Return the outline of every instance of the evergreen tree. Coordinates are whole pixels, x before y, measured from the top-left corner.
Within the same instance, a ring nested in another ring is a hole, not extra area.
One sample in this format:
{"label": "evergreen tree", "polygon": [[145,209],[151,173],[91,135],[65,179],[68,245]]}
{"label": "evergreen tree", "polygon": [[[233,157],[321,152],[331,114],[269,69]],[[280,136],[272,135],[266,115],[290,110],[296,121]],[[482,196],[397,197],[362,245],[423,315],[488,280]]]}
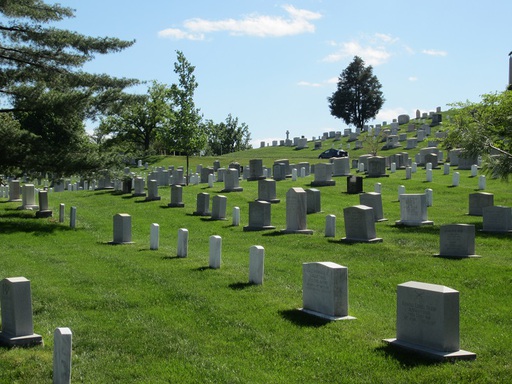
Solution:
{"label": "evergreen tree", "polygon": [[134,79],[120,79],[101,74],[90,74],[81,70],[84,64],[93,59],[95,55],[117,52],[132,45],[134,41],[124,41],[114,38],[93,38],[49,25],[73,16],[73,11],[58,4],[50,5],[41,0],[0,0],[0,11],[3,16],[0,20],[0,93],[2,100],[0,112],[11,113],[20,124],[20,129],[32,134],[31,147],[22,163],[24,169],[30,171],[52,171],[61,175],[81,171],[80,158],[86,169],[95,162],[90,157],[91,152],[90,143],[85,134],[84,120],[97,118],[98,114],[109,113],[123,97],[123,88],[136,83]]}
{"label": "evergreen tree", "polygon": [[341,119],[348,125],[353,125],[357,128],[363,129],[366,122],[376,117],[385,100],[381,88],[381,84],[373,72],[372,66],[365,67],[364,62],[360,57],[355,56],[353,60],[341,74],[338,80],[337,89],[332,96],[328,98],[331,115]]}

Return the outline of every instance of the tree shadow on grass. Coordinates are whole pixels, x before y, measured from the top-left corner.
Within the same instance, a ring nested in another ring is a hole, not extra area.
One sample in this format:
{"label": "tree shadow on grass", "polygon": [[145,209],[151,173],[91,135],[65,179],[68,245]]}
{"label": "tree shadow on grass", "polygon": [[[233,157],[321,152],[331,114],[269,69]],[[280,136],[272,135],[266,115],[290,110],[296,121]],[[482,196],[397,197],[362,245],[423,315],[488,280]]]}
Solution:
{"label": "tree shadow on grass", "polygon": [[437,365],[445,363],[438,361],[421,356],[405,349],[397,348],[393,346],[388,344],[383,345],[375,348],[375,352],[386,357],[387,358],[391,358],[399,361],[401,365],[405,368],[413,368],[421,366],[432,366]]}
{"label": "tree shadow on grass", "polygon": [[[5,234],[9,234],[21,232],[32,233],[37,236],[41,236],[48,235],[56,231],[62,231],[73,230],[72,228],[59,224],[55,218],[35,218],[35,211],[31,211],[12,209],[7,209],[4,213],[0,214],[0,233]],[[13,221],[7,219],[22,219]]]}
{"label": "tree shadow on grass", "polygon": [[279,313],[283,318],[299,326],[306,327],[320,327],[325,325],[331,322],[330,320],[321,318],[304,312],[297,309],[290,309],[288,310],[280,310]]}

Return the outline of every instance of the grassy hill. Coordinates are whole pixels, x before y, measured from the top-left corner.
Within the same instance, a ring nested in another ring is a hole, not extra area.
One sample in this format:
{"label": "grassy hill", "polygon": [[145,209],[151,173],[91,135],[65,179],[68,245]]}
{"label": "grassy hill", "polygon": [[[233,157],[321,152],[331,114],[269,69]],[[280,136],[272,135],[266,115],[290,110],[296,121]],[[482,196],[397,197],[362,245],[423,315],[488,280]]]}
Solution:
{"label": "grassy hill", "polygon": [[[433,182],[425,182],[425,171],[419,168],[411,180],[406,180],[403,169],[384,178],[364,180],[364,191],[374,191],[374,183],[381,182],[384,214],[388,221],[376,224],[377,236],[383,238],[383,243],[346,245],[339,241],[345,234],[343,208],[360,203],[357,195],[347,195],[345,178],[336,178],[336,187],[321,187],[322,212],[308,215],[307,222],[314,235],[284,235],[279,231],[286,226],[286,191],[292,187],[309,188],[313,177],[277,182],[277,194],[282,203],[272,205],[272,222],[276,231],[242,232],[248,221],[248,202],[257,198],[257,182],[240,181],[243,192],[228,194],[228,221],[211,221],[194,215],[197,193],[220,194],[224,184],[188,186],[183,189],[184,208],[168,208],[170,188],[158,188],[163,200],[151,202],[107,191],[52,192],[49,197],[54,218],[36,220],[34,212],[16,210],[19,204],[0,199],[0,233],[1,277],[25,276],[31,281],[35,332],[42,335],[46,346],[27,349],[0,349],[0,382],[41,383],[52,380],[52,335],[55,327],[69,327],[73,332],[72,382],[99,383],[115,382],[126,383],[194,382],[259,383],[351,382],[358,383],[505,382],[510,381],[512,300],[509,293],[512,282],[511,236],[476,232],[476,252],[482,258],[457,260],[431,257],[439,251],[439,229],[442,224],[467,223],[482,228],[482,217],[468,216],[468,195],[476,191],[479,180],[462,170],[460,187],[451,187],[452,176],[435,169]],[[460,348],[477,353],[477,360],[438,364],[387,347],[381,340],[396,336],[396,285],[412,280],[444,285],[460,291]],[[302,262],[330,261],[349,267],[349,314],[358,318],[354,321],[326,322],[297,311],[302,305]],[[223,166],[234,160],[245,166],[251,158],[262,158],[267,167],[279,158],[316,163],[318,153],[310,148],[298,151],[288,147],[269,147],[217,157],[193,158],[191,164],[209,166],[218,158]],[[434,192],[433,206],[427,212],[434,225],[412,229],[393,225],[401,217],[397,195],[398,185],[405,185],[407,193],[419,193],[430,187]],[[265,276],[263,286],[248,285],[249,248],[254,244],[265,247]],[[132,215],[132,245],[112,246],[112,216],[118,212]],[[493,192],[495,205],[512,206],[509,185],[488,177],[486,192]],[[208,240],[211,235],[222,236],[222,269],[208,269]],[[58,204],[65,203],[67,215],[71,206],[77,207],[77,229],[57,222]],[[176,258],[178,228],[187,228],[190,234],[188,258]],[[160,249],[149,251],[149,233],[151,222],[160,224]],[[337,234],[335,239],[324,237],[325,215],[337,215]],[[155,158],[152,165],[185,165],[182,157]],[[237,205],[241,210],[241,227],[231,226],[231,210]],[[328,139],[322,149],[341,144]],[[351,158],[365,152],[349,150]]]}

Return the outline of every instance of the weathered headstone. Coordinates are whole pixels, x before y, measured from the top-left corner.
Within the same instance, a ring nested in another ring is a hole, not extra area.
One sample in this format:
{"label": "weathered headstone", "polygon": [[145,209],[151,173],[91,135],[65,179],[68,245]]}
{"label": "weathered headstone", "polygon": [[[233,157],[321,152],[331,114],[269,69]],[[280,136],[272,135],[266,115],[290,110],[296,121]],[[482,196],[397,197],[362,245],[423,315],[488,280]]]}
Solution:
{"label": "weathered headstone", "polygon": [[70,329],[66,327],[55,328],[54,335],[53,362],[53,384],[71,384],[72,351],[72,333]]}
{"label": "weathered headstone", "polygon": [[297,187],[289,189],[286,195],[286,229],[281,232],[286,233],[311,234],[314,232],[307,228],[307,195],[303,188]]}
{"label": "weathered headstone", "polygon": [[249,161],[249,166],[250,174],[248,178],[246,179],[249,181],[253,181],[263,179],[265,178],[263,174],[263,160],[261,159],[252,159],[250,160]]}
{"label": "weathered headstone", "polygon": [[39,209],[36,213],[36,217],[39,218],[44,218],[51,217],[53,213],[49,208],[48,199],[48,192],[44,190],[40,190],[38,193],[39,199]]}
{"label": "weathered headstone", "polygon": [[350,320],[355,318],[348,315],[348,268],[332,262],[313,262],[309,263],[303,263],[303,306],[302,311],[329,320]]}
{"label": "weathered headstone", "polygon": [[383,210],[382,197],[380,193],[374,192],[369,192],[365,193],[361,193],[359,196],[359,200],[360,204],[373,208],[374,220],[377,222],[388,221],[384,217]]}
{"label": "weathered headstone", "polygon": [[311,182],[311,186],[334,186],[336,183],[336,181],[332,180],[333,170],[333,164],[329,163],[320,163],[315,165],[314,174],[314,181]]}
{"label": "weathered headstone", "polygon": [[484,192],[478,192],[469,194],[469,210],[468,215],[477,216],[482,216],[483,212],[483,208],[494,205],[494,196],[492,193]]}
{"label": "weathered headstone", "polygon": [[9,202],[17,202],[22,201],[21,196],[21,190],[20,181],[18,180],[11,180],[9,183]]}
{"label": "weathered headstone", "polygon": [[76,228],[77,210],[77,208],[73,206],[70,209],[70,227],[74,229],[75,228]]}
{"label": "weathered headstone", "polygon": [[145,186],[145,182],[143,178],[141,177],[136,177],[134,180],[134,191],[132,195],[133,196],[135,197],[146,196],[145,189],[144,191]]}
{"label": "weathered headstone", "polygon": [[345,229],[346,237],[342,238],[342,242],[349,243],[353,243],[366,242],[364,243],[382,242],[382,239],[376,237],[375,222],[373,208],[363,205],[355,205],[357,206],[348,207],[343,209],[344,215]]}
{"label": "weathered headstone", "polygon": [[367,177],[385,177],[390,176],[386,174],[386,160],[384,157],[378,156],[373,156],[368,159]]}
{"label": "weathered headstone", "polygon": [[121,214],[117,214],[113,216],[113,239],[112,244],[132,244],[131,221],[131,215],[123,213]]}
{"label": "weathered headstone", "polygon": [[325,231],[325,237],[335,237],[336,235],[336,216],[331,214],[326,216]]}
{"label": "weathered headstone", "polygon": [[476,359],[476,354],[460,349],[459,320],[459,292],[446,286],[412,281],[397,285],[397,312],[396,325],[397,331],[396,338],[384,340],[392,346],[415,352],[436,360],[469,359]]}
{"label": "weathered headstone", "polygon": [[197,193],[196,207],[196,211],[192,213],[194,214],[192,215],[201,216],[211,216],[211,214],[209,205],[210,199],[210,195],[207,193],[203,192],[198,194]]}
{"label": "weathered headstone", "polygon": [[265,201],[271,203],[279,203],[281,199],[277,199],[276,194],[276,181],[271,179],[263,179],[258,181],[258,201]]}
{"label": "weathered headstone", "polygon": [[396,221],[396,225],[407,226],[412,226],[433,225],[433,221],[428,220],[427,210],[426,195],[424,194],[400,194],[400,206],[401,220]]}
{"label": "weathered headstone", "polygon": [[226,173],[224,181],[225,185],[224,190],[223,188],[222,192],[239,192],[243,191],[243,188],[239,186],[239,171],[235,168],[229,168]]}
{"label": "weathered headstone", "polygon": [[148,195],[145,200],[148,201],[156,201],[161,200],[161,196],[158,195],[158,182],[155,180],[149,180],[148,183]]}
{"label": "weathered headstone", "polygon": [[501,206],[497,206],[489,206],[482,208],[483,225],[482,232],[501,233],[512,233],[512,207]]}
{"label": "weathered headstone", "polygon": [[17,209],[31,210],[35,210],[39,207],[36,203],[35,194],[35,186],[32,184],[24,184],[22,187],[22,205]]}
{"label": "weathered headstone", "polygon": [[2,279],[0,287],[2,331],[0,333],[0,345],[12,347],[17,346],[28,346],[39,345],[43,343],[42,336],[34,333],[30,281],[24,277],[14,277]]}
{"label": "weathered headstone", "polygon": [[313,189],[306,189],[307,201],[307,214],[316,213],[321,212],[321,194],[319,190],[315,189],[311,188]]}
{"label": "weathered headstone", "polygon": [[457,258],[478,257],[480,256],[475,255],[475,226],[468,224],[449,224],[440,226],[440,253],[435,255],[436,256],[450,258]]}
{"label": "weathered headstone", "polygon": [[227,201],[227,197],[223,195],[215,195],[212,200],[212,206],[211,219],[214,220],[226,220]]}
{"label": "weathered headstone", "polygon": [[343,176],[347,176],[350,175],[350,161],[349,157],[345,157],[341,158],[334,158],[332,159],[333,169],[333,177]]}
{"label": "weathered headstone", "polygon": [[253,202],[249,202],[249,221],[248,225],[243,227],[243,231],[258,231],[274,229],[276,227],[271,225],[271,203],[264,201],[255,201]]}
{"label": "weathered headstone", "polygon": [[184,207],[185,205],[182,198],[183,194],[183,190],[181,185],[171,185],[170,190],[170,203],[167,205],[170,207]]}

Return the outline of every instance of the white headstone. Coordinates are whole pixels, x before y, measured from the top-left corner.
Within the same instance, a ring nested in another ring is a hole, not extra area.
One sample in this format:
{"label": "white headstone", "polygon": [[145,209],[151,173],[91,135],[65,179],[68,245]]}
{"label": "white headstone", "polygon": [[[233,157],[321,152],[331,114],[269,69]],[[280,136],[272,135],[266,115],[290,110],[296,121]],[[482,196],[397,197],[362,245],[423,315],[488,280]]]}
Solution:
{"label": "white headstone", "polygon": [[325,237],[335,237],[336,235],[336,216],[332,214],[326,216],[325,231]]}
{"label": "white headstone", "polygon": [[221,266],[221,256],[222,240],[221,236],[216,235],[212,235],[209,239],[209,267],[213,269],[219,269]]}
{"label": "white headstone", "polygon": [[177,257],[182,258],[184,258],[188,256],[188,242],[189,234],[188,229],[182,228],[181,227],[178,231],[178,236],[177,253]]}
{"label": "white headstone", "polygon": [[24,277],[13,277],[3,279],[0,286],[2,331],[0,334],[0,345],[11,346],[24,346],[39,345],[43,343],[42,337],[34,332],[30,281]]}
{"label": "white headstone", "polygon": [[235,206],[232,211],[232,225],[235,226],[239,226],[240,224],[240,208]]}
{"label": "white headstone", "polygon": [[302,310],[307,313],[330,320],[346,320],[355,318],[348,315],[348,268],[332,262],[313,262],[311,263],[303,263],[303,306]]}
{"label": "white headstone", "polygon": [[123,213],[121,214],[117,214],[113,216],[113,239],[112,244],[128,244],[132,243],[131,226],[131,215]]}
{"label": "white headstone", "polygon": [[70,209],[70,227],[74,229],[75,227],[76,229],[76,220],[77,208],[73,206]]}
{"label": "white headstone", "polygon": [[312,230],[307,229],[307,195],[303,188],[297,187],[289,189],[286,195],[286,229],[281,232],[286,233],[290,233],[313,234]]}
{"label": "white headstone", "polygon": [[459,186],[460,179],[460,175],[459,172],[454,172],[452,178],[452,186],[456,187]]}
{"label": "white headstone", "polygon": [[475,253],[475,226],[468,224],[449,224],[440,226],[440,253],[436,255],[440,257],[457,258],[478,257]]}
{"label": "white headstone", "polygon": [[53,366],[53,384],[71,384],[72,350],[72,333],[70,329],[66,327],[62,327],[60,328],[56,328],[54,332]]}
{"label": "white headstone", "polygon": [[429,221],[427,217],[427,209],[426,194],[401,194],[400,197],[400,208],[401,218],[398,222],[397,220],[395,225],[412,226],[433,225],[433,221]]}
{"label": "white headstone", "polygon": [[152,223],[150,227],[150,249],[153,250],[158,250],[159,248],[159,224],[155,223]]}
{"label": "white headstone", "polygon": [[256,284],[254,285],[259,285],[263,284],[264,276],[264,258],[265,252],[263,247],[258,245],[250,246],[249,265],[249,283]]}
{"label": "white headstone", "polygon": [[375,216],[372,208],[364,205],[355,205],[357,206],[348,207],[343,209],[344,215],[345,229],[346,237],[342,238],[342,242],[350,243],[367,242],[365,243],[382,242],[382,239],[376,237],[375,220]]}
{"label": "white headstone", "polygon": [[460,349],[459,330],[459,292],[451,288],[445,286],[412,281],[397,285],[397,318],[396,322],[397,334],[395,339],[384,340],[394,346],[419,353],[438,360],[453,359],[472,359],[477,358],[475,354]]}

